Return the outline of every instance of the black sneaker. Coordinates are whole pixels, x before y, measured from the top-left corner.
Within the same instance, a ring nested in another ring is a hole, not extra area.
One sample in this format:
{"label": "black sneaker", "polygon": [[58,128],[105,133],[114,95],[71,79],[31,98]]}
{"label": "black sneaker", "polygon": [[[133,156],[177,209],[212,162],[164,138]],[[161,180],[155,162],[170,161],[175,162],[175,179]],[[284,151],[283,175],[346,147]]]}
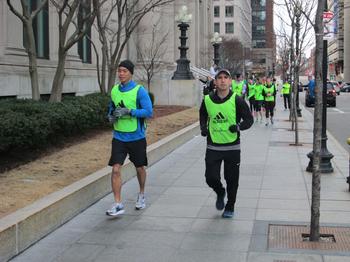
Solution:
{"label": "black sneaker", "polygon": [[225,210],[222,215],[223,218],[233,218],[234,212],[229,210]]}
{"label": "black sneaker", "polygon": [[226,193],[224,192],[225,193],[218,195],[220,194],[217,194],[216,207],[217,210],[223,210],[225,206],[224,200],[225,196]]}

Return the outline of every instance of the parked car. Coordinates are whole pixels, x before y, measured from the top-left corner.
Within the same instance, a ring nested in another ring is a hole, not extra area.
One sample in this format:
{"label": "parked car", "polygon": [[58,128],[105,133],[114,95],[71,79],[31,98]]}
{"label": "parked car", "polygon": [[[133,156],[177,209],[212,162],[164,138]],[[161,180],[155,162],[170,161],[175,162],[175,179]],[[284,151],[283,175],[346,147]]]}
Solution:
{"label": "parked car", "polygon": [[350,92],[350,83],[346,83],[348,84],[343,85],[343,87],[341,87],[340,91],[343,92]]}
{"label": "parked car", "polygon": [[335,81],[330,81],[330,83],[332,83],[334,88],[335,88],[337,96],[338,95],[340,95],[340,91],[341,85],[340,86],[339,82]]}
{"label": "parked car", "polygon": [[[329,106],[336,107],[336,95],[337,97],[336,91],[332,83],[331,82],[327,82],[327,96],[326,94],[327,101],[327,105]],[[310,107],[314,106],[315,102],[315,96],[312,96],[307,88],[305,98],[305,105],[306,107]]]}

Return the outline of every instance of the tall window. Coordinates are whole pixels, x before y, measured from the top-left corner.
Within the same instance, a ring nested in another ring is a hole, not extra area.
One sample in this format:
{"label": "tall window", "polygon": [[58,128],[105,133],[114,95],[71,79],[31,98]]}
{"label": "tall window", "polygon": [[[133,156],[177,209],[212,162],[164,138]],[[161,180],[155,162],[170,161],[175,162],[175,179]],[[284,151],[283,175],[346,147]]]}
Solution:
{"label": "tall window", "polygon": [[[49,21],[48,2],[43,8],[37,15],[33,21],[33,25],[32,23],[34,33],[36,49],[37,57],[40,58],[49,59]],[[31,12],[37,9],[41,2],[40,0],[27,0],[28,2],[29,11]],[[23,46],[26,47],[28,41],[23,29]]]}
{"label": "tall window", "polygon": [[220,17],[220,6],[214,6],[214,17]]}
{"label": "tall window", "polygon": [[229,22],[225,23],[225,33],[228,34],[233,34],[234,32],[234,23],[232,22]]}
{"label": "tall window", "polygon": [[233,17],[234,15],[234,7],[232,6],[225,6],[225,16],[228,17]]}
{"label": "tall window", "polygon": [[[91,39],[91,27],[87,29],[86,35],[85,35],[79,40],[78,45],[78,53],[83,63],[91,63],[91,43],[89,39],[90,37]],[[85,30],[87,25],[84,19],[91,11],[91,0],[84,0],[85,3],[80,5],[79,10],[78,21],[78,25],[80,30]]]}
{"label": "tall window", "polygon": [[214,32],[220,33],[220,23],[214,23]]}

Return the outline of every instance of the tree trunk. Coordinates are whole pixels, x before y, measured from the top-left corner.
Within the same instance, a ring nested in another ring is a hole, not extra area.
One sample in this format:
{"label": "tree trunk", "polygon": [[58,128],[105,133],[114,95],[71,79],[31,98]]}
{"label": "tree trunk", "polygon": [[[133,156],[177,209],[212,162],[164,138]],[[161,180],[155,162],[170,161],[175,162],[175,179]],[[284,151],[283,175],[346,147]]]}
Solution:
{"label": "tree trunk", "polygon": [[322,121],[322,103],[323,75],[322,71],[323,37],[323,25],[322,16],[325,3],[325,0],[319,0],[316,15],[316,19],[314,28],[315,30],[316,45],[315,62],[315,76],[316,80],[315,95],[314,122],[313,141],[313,162],[312,185],[312,194],[311,213],[310,236],[310,241],[319,241],[320,235],[319,221],[320,219],[320,189],[321,185],[320,176],[320,169],[319,171],[320,163],[321,137]]}
{"label": "tree trunk", "polygon": [[295,126],[295,145],[297,146],[299,145],[298,124],[298,119],[297,108],[298,110],[297,103],[297,99],[299,99],[299,92],[298,88],[299,80],[300,60],[300,48],[299,50],[300,45],[299,41],[301,40],[299,39],[300,33],[300,17],[301,15],[300,10],[296,9],[296,21],[295,25],[296,29],[296,47],[295,45],[296,61],[294,75],[294,83],[293,87],[295,94],[294,92],[293,110]]}
{"label": "tree trunk", "polygon": [[32,25],[32,21],[30,18],[26,24],[24,24],[25,29],[25,33],[27,37],[27,41],[28,39],[26,50],[28,55],[29,63],[29,71],[31,83],[32,95],[32,99],[36,101],[40,101],[40,95],[38,79],[37,62],[37,57],[35,43],[35,39],[33,30]]}
{"label": "tree trunk", "polygon": [[150,94],[151,90],[151,79],[152,77],[150,73],[148,71],[147,74],[147,79],[148,91]]}
{"label": "tree trunk", "polygon": [[115,64],[111,64],[110,66],[109,64],[108,73],[108,93],[110,93],[112,89],[115,84],[116,78],[116,68]]}
{"label": "tree trunk", "polygon": [[65,65],[67,53],[63,51],[60,51],[59,54],[58,63],[54,77],[51,93],[49,101],[52,102],[61,102],[62,99],[63,83],[65,75]]}
{"label": "tree trunk", "polygon": [[106,83],[106,79],[107,63],[107,55],[108,49],[106,45],[104,44],[103,43],[102,50],[102,57],[101,74],[101,92],[105,94],[106,93],[107,93]]}

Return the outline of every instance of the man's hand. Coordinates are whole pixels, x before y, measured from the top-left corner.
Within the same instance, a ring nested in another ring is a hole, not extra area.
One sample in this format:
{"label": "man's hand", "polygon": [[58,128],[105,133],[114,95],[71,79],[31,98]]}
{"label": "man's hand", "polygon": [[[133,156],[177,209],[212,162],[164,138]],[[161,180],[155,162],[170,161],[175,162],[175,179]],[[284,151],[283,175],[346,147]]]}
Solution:
{"label": "man's hand", "polygon": [[208,129],[202,129],[201,132],[201,136],[206,137],[208,134]]}
{"label": "man's hand", "polygon": [[121,117],[125,115],[130,115],[130,109],[126,108],[118,107],[120,108],[116,108],[113,113],[113,116],[116,117]]}
{"label": "man's hand", "polygon": [[232,125],[229,127],[229,131],[233,133],[239,132],[240,130],[239,125]]}
{"label": "man's hand", "polygon": [[108,119],[109,123],[114,124],[116,121],[116,117],[112,115],[108,115]]}

